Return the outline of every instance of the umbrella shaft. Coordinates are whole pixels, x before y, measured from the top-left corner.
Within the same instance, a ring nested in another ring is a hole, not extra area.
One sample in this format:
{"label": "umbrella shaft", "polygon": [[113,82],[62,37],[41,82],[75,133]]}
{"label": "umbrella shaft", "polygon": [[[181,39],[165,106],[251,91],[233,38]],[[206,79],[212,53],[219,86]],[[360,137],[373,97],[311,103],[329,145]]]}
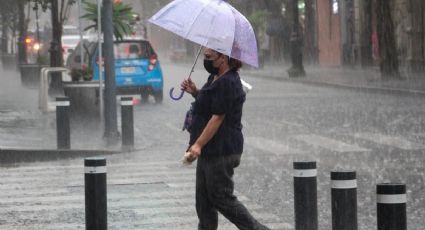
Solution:
{"label": "umbrella shaft", "polygon": [[191,71],[189,75],[188,79],[190,79],[193,72],[194,72],[194,67],[195,69],[196,64],[201,52],[202,48],[202,46],[200,46],[197,53],[195,60],[191,69]]}

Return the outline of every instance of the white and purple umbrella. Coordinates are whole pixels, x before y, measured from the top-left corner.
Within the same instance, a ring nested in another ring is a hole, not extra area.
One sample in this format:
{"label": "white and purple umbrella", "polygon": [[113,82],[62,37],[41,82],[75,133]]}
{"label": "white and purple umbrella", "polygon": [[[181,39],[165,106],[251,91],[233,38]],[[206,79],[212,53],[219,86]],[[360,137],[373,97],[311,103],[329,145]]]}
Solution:
{"label": "white and purple umbrella", "polygon": [[[253,28],[245,16],[244,16],[232,6],[224,0],[175,0],[163,8],[148,20],[150,22],[193,42],[205,47],[210,48],[226,55],[239,60],[251,66],[258,67],[258,56],[256,39]],[[194,65],[191,73],[193,72]]]}

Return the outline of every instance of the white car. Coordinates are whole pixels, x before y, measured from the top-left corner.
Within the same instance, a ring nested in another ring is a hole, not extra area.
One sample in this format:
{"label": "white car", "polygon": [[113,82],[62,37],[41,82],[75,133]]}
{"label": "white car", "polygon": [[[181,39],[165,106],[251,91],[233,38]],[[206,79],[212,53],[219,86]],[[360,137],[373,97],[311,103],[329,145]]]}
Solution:
{"label": "white car", "polygon": [[66,61],[68,57],[75,49],[80,40],[80,36],[78,35],[63,35],[61,39],[62,46],[63,58],[64,62]]}

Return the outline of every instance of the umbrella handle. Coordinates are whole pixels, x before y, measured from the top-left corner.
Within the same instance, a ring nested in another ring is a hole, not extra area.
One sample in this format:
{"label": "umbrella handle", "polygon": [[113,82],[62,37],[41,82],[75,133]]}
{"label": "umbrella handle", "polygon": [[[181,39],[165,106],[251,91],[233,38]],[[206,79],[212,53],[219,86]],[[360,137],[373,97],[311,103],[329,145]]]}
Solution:
{"label": "umbrella handle", "polygon": [[184,93],[183,89],[182,91],[181,89],[181,93],[178,97],[174,97],[173,93],[174,89],[174,87],[172,87],[169,92],[169,95],[171,99],[175,100],[179,100],[183,97]]}

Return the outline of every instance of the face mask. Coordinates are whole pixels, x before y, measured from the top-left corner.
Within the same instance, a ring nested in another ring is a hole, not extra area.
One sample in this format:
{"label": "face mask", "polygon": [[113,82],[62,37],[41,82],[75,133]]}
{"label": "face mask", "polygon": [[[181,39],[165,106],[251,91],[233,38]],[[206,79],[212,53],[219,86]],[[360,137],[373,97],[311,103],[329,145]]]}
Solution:
{"label": "face mask", "polygon": [[209,71],[209,73],[214,75],[218,74],[219,68],[213,66],[213,61],[215,60],[210,60],[204,59],[204,67],[208,73]]}

